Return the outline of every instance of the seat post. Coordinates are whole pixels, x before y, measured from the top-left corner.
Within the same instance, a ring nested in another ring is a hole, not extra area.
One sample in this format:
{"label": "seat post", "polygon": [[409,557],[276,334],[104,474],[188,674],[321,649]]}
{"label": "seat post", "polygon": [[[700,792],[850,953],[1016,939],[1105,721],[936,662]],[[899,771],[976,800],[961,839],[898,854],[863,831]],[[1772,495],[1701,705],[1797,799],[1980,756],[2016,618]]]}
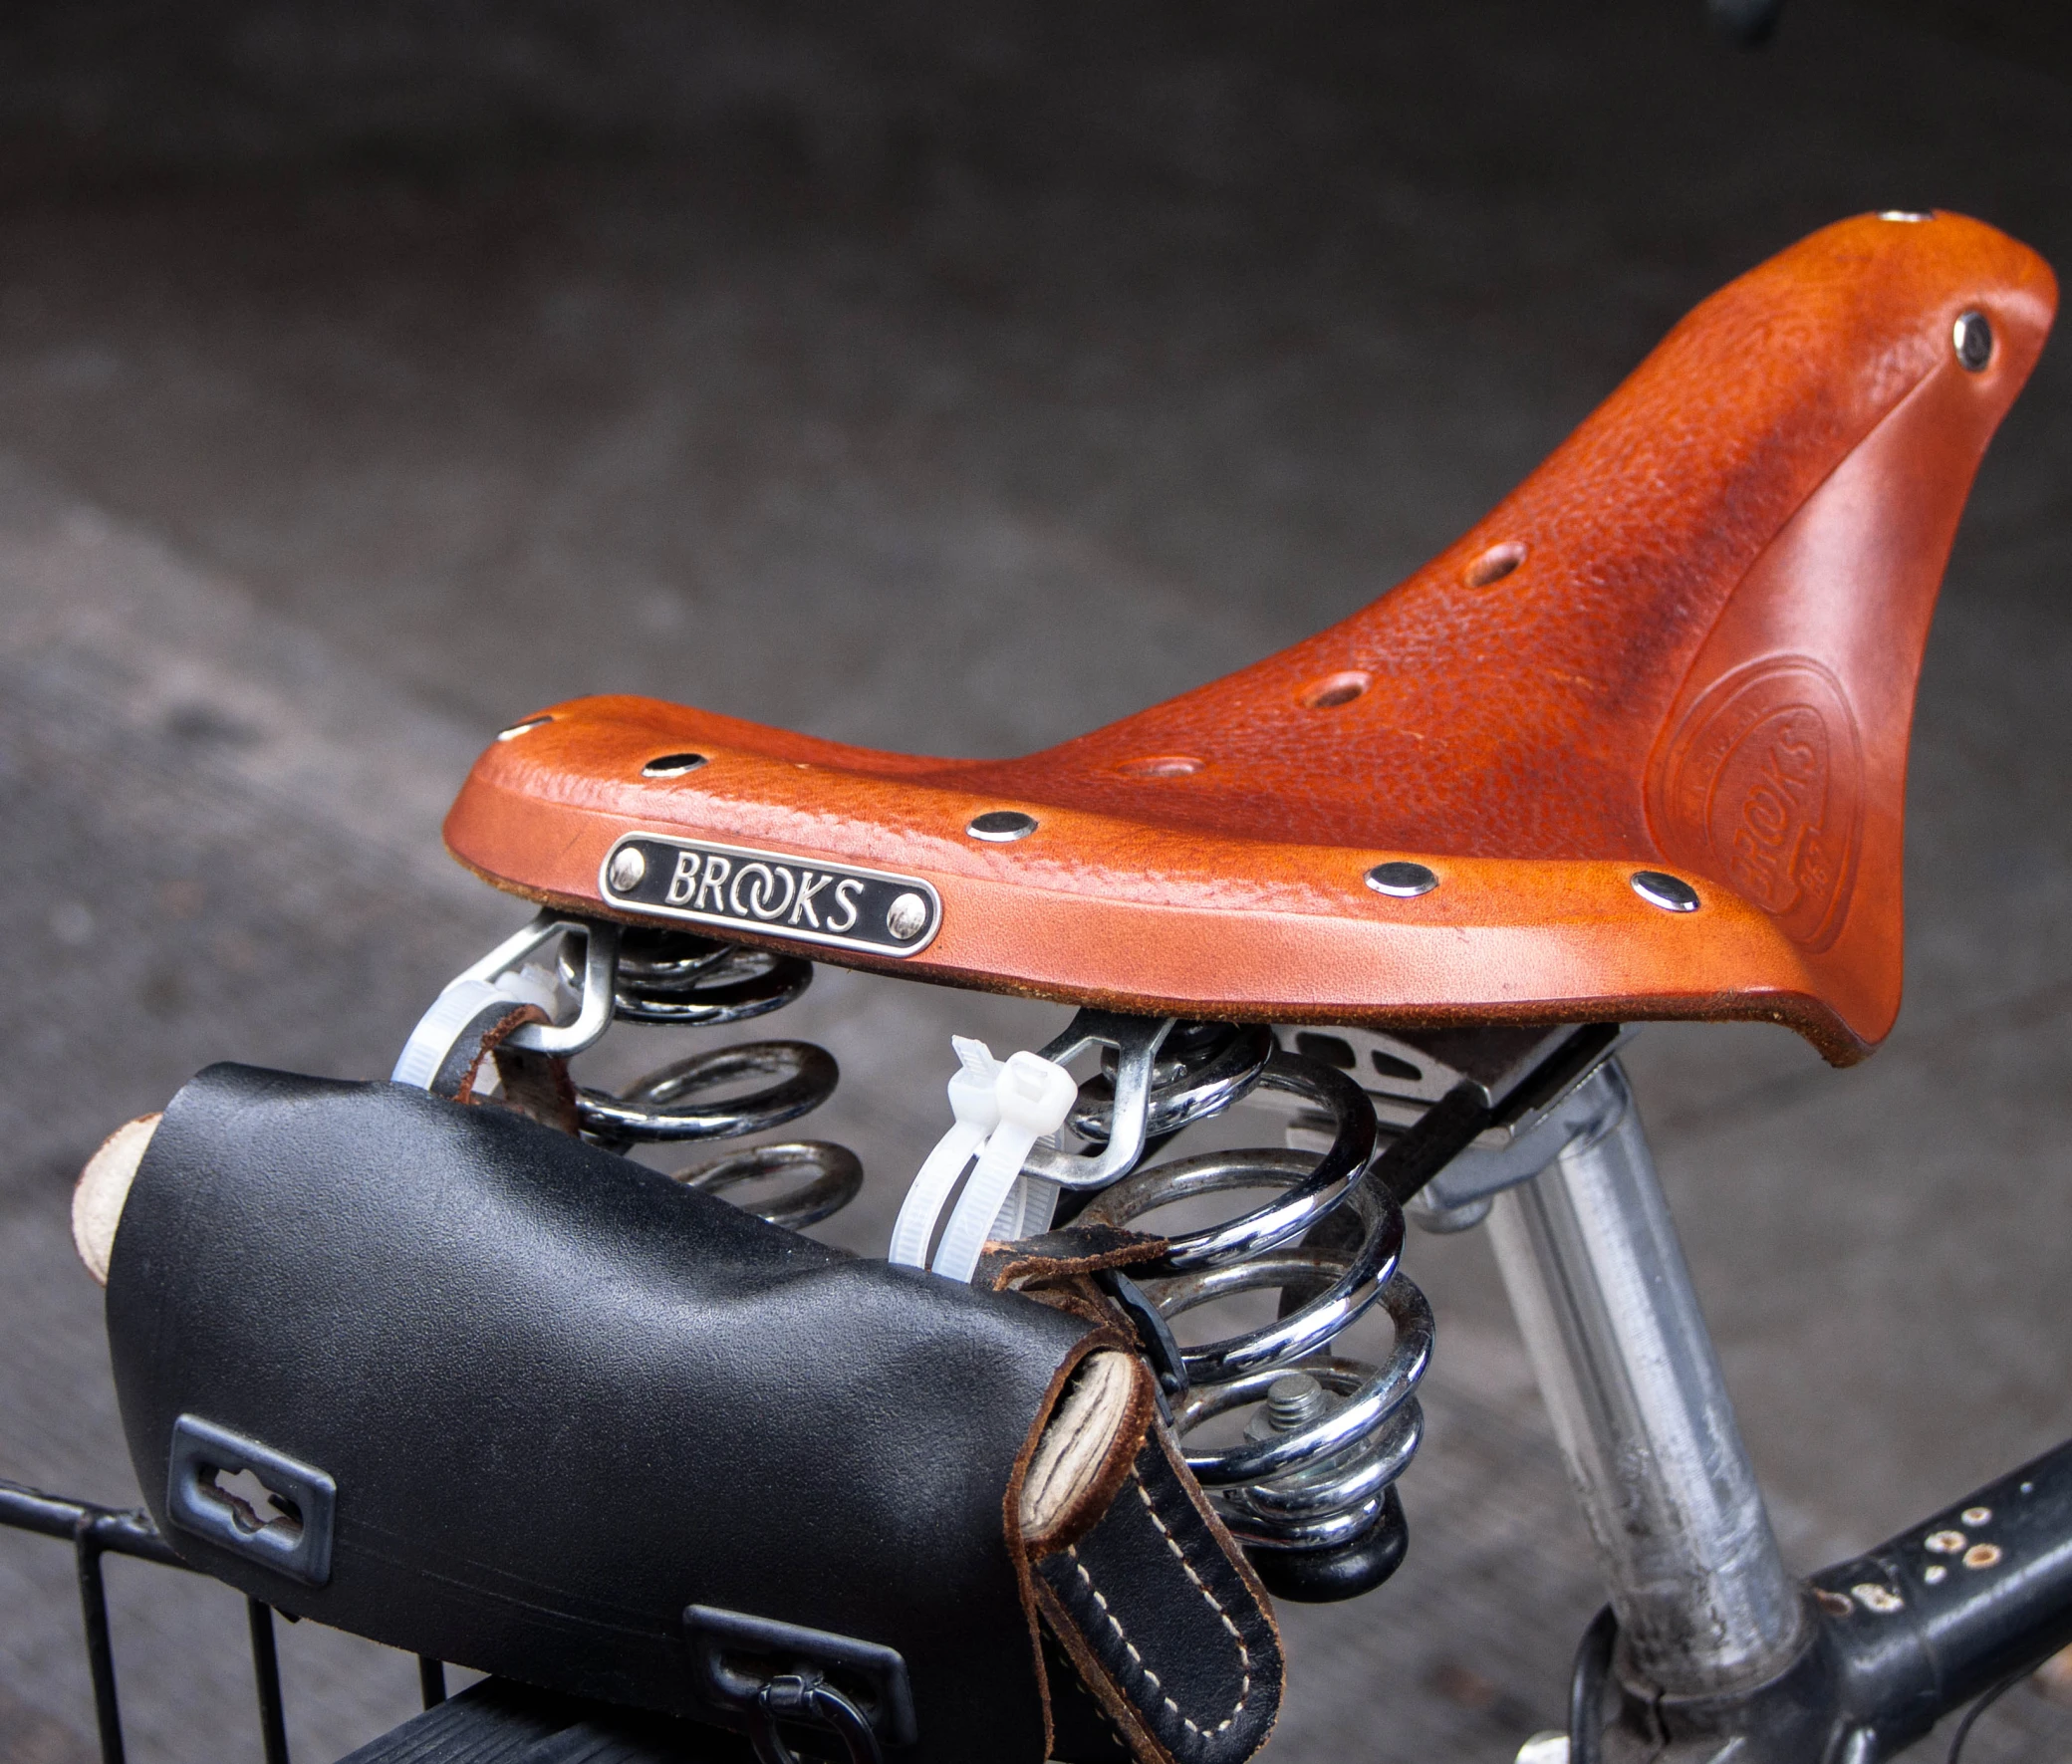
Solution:
{"label": "seat post", "polygon": [[1497,1258],[1572,1479],[1593,1534],[1625,1642],[1627,1667],[1669,1695],[1702,1695],[1760,1681],[1790,1659],[1801,1634],[1801,1594],[1785,1572],[1624,1073],[1610,1061],[1586,1083],[1600,1088],[1607,1128],[1570,1145],[1541,1174],[1499,1196],[1490,1219]]}

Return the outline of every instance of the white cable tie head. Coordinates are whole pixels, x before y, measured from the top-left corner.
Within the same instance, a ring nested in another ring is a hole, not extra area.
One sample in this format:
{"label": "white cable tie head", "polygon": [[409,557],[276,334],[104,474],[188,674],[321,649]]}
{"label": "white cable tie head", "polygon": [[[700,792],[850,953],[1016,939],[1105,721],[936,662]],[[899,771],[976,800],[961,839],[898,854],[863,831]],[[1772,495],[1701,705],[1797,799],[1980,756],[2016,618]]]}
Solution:
{"label": "white cable tie head", "polygon": [[553,1019],[565,1013],[571,995],[556,973],[537,963],[529,962],[498,977],[494,984],[498,992],[517,1001],[532,1003]]}
{"label": "white cable tie head", "polygon": [[1062,1128],[1078,1096],[1078,1084],[1064,1067],[1030,1052],[1018,1052],[1001,1066],[995,1084],[1001,1122],[1029,1135],[1029,1142]]}

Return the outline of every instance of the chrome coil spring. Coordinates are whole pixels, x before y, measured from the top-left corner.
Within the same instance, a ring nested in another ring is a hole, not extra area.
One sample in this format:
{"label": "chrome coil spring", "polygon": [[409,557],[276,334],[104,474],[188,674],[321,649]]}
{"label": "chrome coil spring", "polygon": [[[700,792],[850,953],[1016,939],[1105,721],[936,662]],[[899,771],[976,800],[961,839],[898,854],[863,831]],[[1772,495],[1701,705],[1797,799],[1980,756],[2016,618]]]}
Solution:
{"label": "chrome coil spring", "polygon": [[[833,1056],[815,1044],[793,1040],[769,1040],[700,1051],[657,1068],[617,1095],[583,1087],[577,1094],[578,1121],[585,1138],[620,1152],[638,1143],[669,1143],[738,1137],[771,1131],[817,1110],[835,1091],[840,1073]],[[630,928],[621,935],[613,1002],[616,1019],[651,1025],[708,1028],[738,1023],[776,1011],[796,1000],[812,981],[813,965],[802,959],[669,930]],[[675,1170],[673,1179],[715,1193],[774,1178],[805,1178],[770,1198],[737,1203],[771,1222],[795,1229],[829,1218],[862,1189],[863,1167],[851,1149],[831,1141],[803,1139],[741,1148]],[[575,986],[581,974],[565,945],[562,957],[563,978]]]}
{"label": "chrome coil spring", "polygon": [[[1246,1405],[1260,1405],[1240,1443],[1186,1450],[1187,1462],[1275,1591],[1310,1598],[1349,1596],[1385,1579],[1403,1555],[1404,1525],[1393,1486],[1418,1448],[1423,1420],[1415,1392],[1429,1361],[1433,1331],[1429,1305],[1399,1267],[1406,1232],[1401,1207],[1378,1180],[1366,1180],[1378,1143],[1370,1101],[1350,1078],[1316,1061],[1276,1051],[1269,1036],[1245,1083],[1218,1083],[1217,1109],[1256,1089],[1289,1093],[1333,1121],[1334,1140],[1322,1156],[1280,1149],[1217,1150],[1139,1168],[1097,1193],[1080,1215],[1083,1221],[1126,1228],[1152,1212],[1195,1197],[1242,1190],[1277,1190],[1263,1206],[1222,1223],[1169,1236],[1162,1259],[1129,1270],[1165,1320],[1241,1292],[1278,1291],[1278,1313],[1271,1323],[1178,1352],[1186,1387],[1173,1415],[1181,1438]],[[1199,1035],[1169,1076],[1163,1061],[1151,1101],[1151,1131],[1210,1112],[1183,1102],[1210,1068],[1228,1068],[1233,1047],[1257,1050],[1259,1031],[1236,1030],[1219,1043]],[[1334,1354],[1335,1339],[1378,1302],[1392,1319],[1394,1346],[1380,1367]],[[1085,1128],[1100,1132],[1101,1090],[1089,1084]]]}

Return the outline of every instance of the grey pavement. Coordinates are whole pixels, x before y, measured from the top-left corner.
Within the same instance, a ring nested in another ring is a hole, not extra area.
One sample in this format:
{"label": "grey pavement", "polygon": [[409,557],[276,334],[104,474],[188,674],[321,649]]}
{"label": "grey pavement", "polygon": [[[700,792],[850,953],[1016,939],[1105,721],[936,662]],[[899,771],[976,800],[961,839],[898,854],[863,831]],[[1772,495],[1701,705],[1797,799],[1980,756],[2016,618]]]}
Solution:
{"label": "grey pavement", "polygon": [[[0,27],[0,871],[17,982],[0,1036],[0,1475],[131,1501],[91,1287],[66,1242],[69,1180],[102,1134],[219,1057],[376,1076],[435,987],[521,914],[440,858],[436,823],[473,750],[502,722],[578,690],[644,690],[834,737],[960,754],[1022,751],[1216,675],[1358,607],[1448,541],[1535,463],[1695,299],[1819,223],[1866,207],[1951,205],[1991,219],[2072,266],[2072,113],[2064,81],[1837,0],[1803,0],[1762,57],[1727,52],[1677,4],[1090,8],[475,6],[30,7]],[[2072,373],[2054,347],[1989,457],[1957,548],[1924,678],[1910,793],[1909,1006],[1884,1052],[1839,1075],[1777,1029],[1653,1028],[1630,1063],[1787,1554],[1804,1567],[1868,1543],[2072,1430],[2071,719]],[[1286,1611],[1294,1688],[1272,1759],[1496,1760],[1560,1712],[1566,1656],[1600,1594],[1484,1244],[1475,1234],[1412,1246],[1441,1323],[1427,1445],[1405,1482],[1414,1553],[1396,1582],[1353,1607]],[[784,1024],[834,1049],[845,1087],[813,1129],[859,1147],[872,1182],[829,1234],[873,1250],[933,1133],[949,1031],[1034,1046],[1057,1011],[827,971]],[[257,1758],[236,1601],[201,1582],[118,1569],[118,1648],[137,1760]],[[0,1535],[0,1755],[67,1762],[92,1755],[65,1551]],[[304,1624],[283,1637],[297,1757],[335,1758],[410,1708],[409,1662]],[[2072,1713],[2024,1691],[1981,1724],[1970,1757],[2041,1761],[2072,1751]],[[648,1057],[631,1034],[607,1050],[614,1071]]]}

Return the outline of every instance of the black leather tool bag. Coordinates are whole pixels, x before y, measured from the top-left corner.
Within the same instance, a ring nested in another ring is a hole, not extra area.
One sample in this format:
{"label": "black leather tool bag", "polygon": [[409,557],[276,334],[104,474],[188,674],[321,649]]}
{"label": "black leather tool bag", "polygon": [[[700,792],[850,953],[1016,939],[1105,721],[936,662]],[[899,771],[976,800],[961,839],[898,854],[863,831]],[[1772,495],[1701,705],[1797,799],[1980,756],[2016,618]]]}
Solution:
{"label": "black leather tool bag", "polygon": [[[131,1184],[109,1263],[107,1322],[129,1447],[154,1517],[186,1560],[268,1604],[413,1651],[573,1693],[749,1728],[770,1675],[822,1673],[868,1720],[888,1757],[937,1764],[1124,1756],[1234,1764],[1264,1743],[1279,1703],[1282,1657],[1263,1596],[1177,1458],[1129,1336],[1096,1304],[980,1290],[840,1253],[516,1115],[387,1085],[349,1085],[223,1065],[200,1075],[169,1106]],[[1096,1367],[1108,1389],[1102,1426],[1086,1429]],[[1031,1535],[1032,1488],[1064,1487]]]}

